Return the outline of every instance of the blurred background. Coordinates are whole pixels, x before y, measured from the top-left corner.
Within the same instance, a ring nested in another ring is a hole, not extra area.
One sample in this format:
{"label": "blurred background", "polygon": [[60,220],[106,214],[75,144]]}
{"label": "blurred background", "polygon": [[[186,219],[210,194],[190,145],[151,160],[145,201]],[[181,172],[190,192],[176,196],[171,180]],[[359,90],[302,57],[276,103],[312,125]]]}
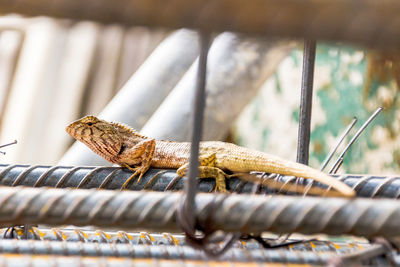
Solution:
{"label": "blurred background", "polygon": [[[0,157],[2,163],[11,163],[51,165],[59,163],[76,165],[76,161],[60,160],[74,141],[63,130],[68,123],[88,114],[98,115],[123,86],[129,86],[128,81],[138,71],[160,43],[172,34],[171,30],[157,28],[129,27],[113,24],[104,25],[93,22],[55,19],[45,17],[25,18],[15,15],[0,16],[0,144],[17,140],[19,144],[2,149],[7,153]],[[400,56],[395,53],[388,53],[335,43],[319,42],[317,48],[314,85],[310,155],[310,165],[316,168],[320,165],[343,131],[355,116],[359,119],[358,127],[381,105],[385,109],[366,130],[353,146],[347,155],[341,172],[388,174],[398,172],[400,168],[399,109]],[[269,51],[268,58],[278,54],[267,67],[269,75],[259,75],[255,90],[249,101],[241,105],[237,115],[233,121],[229,121],[229,131],[218,138],[295,160],[296,150],[302,62],[302,44],[286,41],[276,45],[276,50]],[[232,54],[216,64],[219,70],[228,69],[236,54]],[[238,90],[247,90],[246,84],[238,84]],[[102,165],[95,163],[85,162],[86,165]],[[129,90],[136,90],[133,83]],[[224,79],[233,73],[225,73]],[[252,57],[259,56],[253,52]],[[179,78],[172,87],[178,84]],[[121,121],[131,125],[128,121]]]}

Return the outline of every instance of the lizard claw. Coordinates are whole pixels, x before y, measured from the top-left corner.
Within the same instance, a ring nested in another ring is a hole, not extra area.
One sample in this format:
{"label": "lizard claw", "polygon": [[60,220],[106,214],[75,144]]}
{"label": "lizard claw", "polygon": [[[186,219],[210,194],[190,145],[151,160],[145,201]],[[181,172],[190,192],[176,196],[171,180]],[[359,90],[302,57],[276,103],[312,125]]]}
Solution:
{"label": "lizard claw", "polygon": [[148,169],[149,168],[142,165],[134,168],[128,167],[130,166],[124,166],[126,167],[130,170],[134,172],[124,183],[121,187],[121,190],[123,190],[127,188],[132,179],[139,175],[137,182],[138,183],[139,183],[144,174]]}

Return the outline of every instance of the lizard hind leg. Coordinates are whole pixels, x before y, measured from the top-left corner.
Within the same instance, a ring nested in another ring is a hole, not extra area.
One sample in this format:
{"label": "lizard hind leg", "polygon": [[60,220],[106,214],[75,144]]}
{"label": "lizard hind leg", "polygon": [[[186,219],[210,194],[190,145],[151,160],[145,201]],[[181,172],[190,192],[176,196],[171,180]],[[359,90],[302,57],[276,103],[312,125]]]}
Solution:
{"label": "lizard hind leg", "polygon": [[[216,154],[214,153],[207,156],[201,156],[200,159],[199,174],[199,178],[215,178],[216,182],[215,192],[216,191],[223,192],[227,192],[225,178],[229,176],[225,172],[219,168],[215,167],[216,159]],[[177,170],[177,174],[181,177],[185,176],[187,172],[189,164],[187,163],[183,165]]]}

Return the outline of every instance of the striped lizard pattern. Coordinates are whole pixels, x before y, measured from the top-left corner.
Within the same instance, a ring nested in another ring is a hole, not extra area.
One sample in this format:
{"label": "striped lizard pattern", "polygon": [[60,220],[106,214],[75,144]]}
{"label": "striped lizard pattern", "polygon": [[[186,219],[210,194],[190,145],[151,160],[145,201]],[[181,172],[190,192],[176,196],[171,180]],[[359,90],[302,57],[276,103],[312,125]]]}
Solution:
{"label": "striped lizard pattern", "polygon": [[[138,183],[146,171],[151,167],[177,169],[177,174],[182,177],[186,175],[190,150],[190,142],[177,142],[153,139],[140,134],[124,124],[104,121],[93,116],[86,116],[68,125],[65,130],[74,138],[82,142],[95,152],[110,162],[125,167],[134,172],[132,176],[123,184],[122,189],[126,188],[132,179],[138,176]],[[226,192],[225,178],[233,176],[237,173],[247,173],[253,171],[281,174],[311,179],[324,184],[334,189],[346,197],[352,197],[356,194],[350,187],[338,180],[306,165],[289,161],[273,155],[228,143],[217,141],[205,141],[200,143],[199,160],[199,178],[216,178],[216,190]],[[234,175],[227,175],[224,171],[231,171]]]}

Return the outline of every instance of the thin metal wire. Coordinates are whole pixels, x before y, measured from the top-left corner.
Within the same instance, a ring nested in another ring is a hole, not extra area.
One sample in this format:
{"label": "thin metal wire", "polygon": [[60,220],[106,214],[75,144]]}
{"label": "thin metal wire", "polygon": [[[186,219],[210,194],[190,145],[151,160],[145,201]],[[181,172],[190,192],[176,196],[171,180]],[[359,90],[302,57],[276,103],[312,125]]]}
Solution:
{"label": "thin metal wire", "polygon": [[383,109],[382,107],[379,107],[368,119],[361,127],[356,133],[353,137],[340,155],[337,160],[334,164],[329,172],[335,174],[343,163],[343,159],[345,155],[352,145],[365,129],[375,118]]}
{"label": "thin metal wire", "polygon": [[[14,144],[17,144],[17,140],[13,140],[15,141],[2,145],[0,145],[0,148],[6,147]],[[5,155],[6,153],[7,152],[0,151],[1,154]]]}
{"label": "thin metal wire", "polygon": [[341,144],[351,130],[357,122],[357,118],[355,116],[352,121],[345,130],[342,135],[339,139],[335,146],[333,148],[328,155],[321,166],[320,170],[323,171]]}
{"label": "thin metal wire", "polygon": [[299,122],[298,133],[297,161],[297,162],[302,163],[308,165],[309,154],[310,132],[311,115],[312,105],[313,84],[314,70],[315,60],[316,46],[316,42],[313,40],[306,40],[304,43],[303,64],[302,75],[301,93],[300,104]]}
{"label": "thin metal wire", "polygon": [[[350,131],[353,128],[357,121],[357,119],[355,116],[354,119],[352,121],[345,130],[340,138],[336,144],[330,152],[324,161],[320,169],[322,171],[323,171],[331,159],[338,148]],[[308,183],[304,191],[303,195],[306,196],[310,191],[314,184],[314,180],[310,180],[312,181]]]}

